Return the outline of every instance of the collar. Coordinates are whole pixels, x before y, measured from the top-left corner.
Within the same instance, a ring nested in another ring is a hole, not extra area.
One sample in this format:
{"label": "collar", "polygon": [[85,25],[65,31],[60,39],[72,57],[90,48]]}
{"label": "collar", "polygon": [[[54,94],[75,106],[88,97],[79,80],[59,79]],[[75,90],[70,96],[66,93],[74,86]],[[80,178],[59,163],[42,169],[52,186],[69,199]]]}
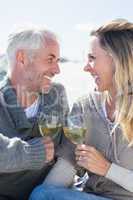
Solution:
{"label": "collar", "polygon": [[25,114],[23,109],[17,100],[16,94],[14,89],[13,89],[10,81],[8,77],[6,77],[0,84],[0,89],[3,94],[3,102],[5,107],[7,107],[7,109],[13,121],[15,126],[17,129],[28,128],[32,128],[32,126],[30,122],[28,120]]}

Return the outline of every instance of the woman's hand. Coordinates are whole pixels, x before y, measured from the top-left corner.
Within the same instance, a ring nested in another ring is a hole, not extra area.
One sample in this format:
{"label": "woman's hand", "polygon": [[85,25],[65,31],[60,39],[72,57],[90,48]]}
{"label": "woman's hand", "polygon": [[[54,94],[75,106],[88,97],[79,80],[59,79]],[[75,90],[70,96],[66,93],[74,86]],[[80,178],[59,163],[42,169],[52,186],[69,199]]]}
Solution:
{"label": "woman's hand", "polygon": [[111,164],[108,160],[106,160],[102,154],[94,148],[94,147],[82,144],[83,145],[77,145],[76,152],[75,150],[77,164],[82,167],[88,170],[93,173],[97,174],[98,175],[104,176],[106,175],[109,168],[110,168]]}

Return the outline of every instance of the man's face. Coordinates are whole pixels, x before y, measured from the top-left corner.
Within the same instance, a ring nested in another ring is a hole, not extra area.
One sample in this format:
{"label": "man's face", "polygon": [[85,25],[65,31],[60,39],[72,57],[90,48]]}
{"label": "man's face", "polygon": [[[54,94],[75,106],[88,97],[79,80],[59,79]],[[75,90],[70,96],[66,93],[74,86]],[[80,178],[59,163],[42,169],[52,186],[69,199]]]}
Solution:
{"label": "man's face", "polygon": [[31,91],[35,92],[39,92],[48,93],[51,87],[52,81],[52,79],[55,75],[60,73],[59,65],[58,64],[60,56],[60,52],[58,43],[56,42],[48,42],[50,43],[46,45],[45,48],[42,48],[35,53],[32,59],[32,61],[29,61],[28,65],[26,67],[26,76],[28,80],[28,86],[29,86]]}

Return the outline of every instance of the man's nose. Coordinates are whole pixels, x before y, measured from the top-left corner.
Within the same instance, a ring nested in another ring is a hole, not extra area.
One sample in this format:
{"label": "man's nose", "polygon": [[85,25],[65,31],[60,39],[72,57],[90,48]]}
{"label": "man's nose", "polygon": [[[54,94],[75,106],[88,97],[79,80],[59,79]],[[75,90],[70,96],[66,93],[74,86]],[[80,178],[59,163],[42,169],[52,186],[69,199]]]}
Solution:
{"label": "man's nose", "polygon": [[60,72],[60,68],[58,62],[55,67],[54,71],[55,69],[54,73],[55,71],[55,74],[59,74]]}

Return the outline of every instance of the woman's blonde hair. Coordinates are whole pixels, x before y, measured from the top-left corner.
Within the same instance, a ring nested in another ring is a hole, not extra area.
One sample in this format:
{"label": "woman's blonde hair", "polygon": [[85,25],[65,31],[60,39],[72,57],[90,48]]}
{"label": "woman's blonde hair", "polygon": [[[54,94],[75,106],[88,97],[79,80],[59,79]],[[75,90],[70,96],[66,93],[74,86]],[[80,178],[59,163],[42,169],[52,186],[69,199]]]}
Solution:
{"label": "woman's blonde hair", "polygon": [[114,61],[115,67],[115,79],[117,91],[116,110],[116,122],[120,124],[123,131],[124,136],[125,136],[131,146],[133,143],[133,23],[130,22],[124,19],[117,19],[110,22],[91,32],[91,36],[95,36],[99,38],[102,49],[103,48],[111,55]]}

